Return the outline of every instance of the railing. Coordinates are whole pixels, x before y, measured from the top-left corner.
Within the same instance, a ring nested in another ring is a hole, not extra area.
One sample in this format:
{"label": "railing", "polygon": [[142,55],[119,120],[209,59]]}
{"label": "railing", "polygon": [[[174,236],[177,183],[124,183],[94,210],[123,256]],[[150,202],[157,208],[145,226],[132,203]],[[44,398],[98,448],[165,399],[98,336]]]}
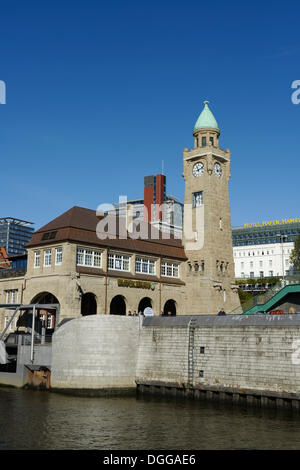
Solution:
{"label": "railing", "polygon": [[24,276],[26,272],[26,268],[20,268],[18,269],[0,269],[0,278],[21,277]]}
{"label": "railing", "polygon": [[[39,335],[35,335],[34,338],[34,345],[48,344],[52,342],[52,335],[47,335],[43,336]],[[27,337],[23,337],[21,343],[23,345],[31,345],[31,335],[30,337],[26,336]]]}
{"label": "railing", "polygon": [[269,300],[278,292],[287,285],[298,284],[300,283],[300,276],[298,273],[295,275],[287,276],[283,279],[278,282],[272,287],[265,292],[254,296],[250,299],[245,302],[231,312],[231,313],[236,314],[240,314],[244,312],[257,305],[264,304]]}
{"label": "railing", "polygon": [[[16,345],[20,344],[21,345],[31,345],[31,333],[24,334],[20,334],[10,333],[5,337],[5,342],[7,346]],[[48,344],[52,342],[52,335],[47,335],[43,336],[37,333],[35,333],[34,338],[34,345],[38,345],[47,343]]]}

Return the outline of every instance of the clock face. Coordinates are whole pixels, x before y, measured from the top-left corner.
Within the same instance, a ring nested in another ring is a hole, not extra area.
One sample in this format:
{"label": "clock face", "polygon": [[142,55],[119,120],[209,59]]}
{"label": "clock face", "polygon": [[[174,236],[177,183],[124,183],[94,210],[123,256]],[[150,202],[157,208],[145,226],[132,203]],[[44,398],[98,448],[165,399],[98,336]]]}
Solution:
{"label": "clock face", "polygon": [[199,162],[195,164],[193,168],[193,175],[196,177],[198,177],[202,175],[204,171],[204,166],[202,162]]}
{"label": "clock face", "polygon": [[217,177],[221,177],[222,171],[221,165],[219,163],[215,163],[214,166],[214,172]]}

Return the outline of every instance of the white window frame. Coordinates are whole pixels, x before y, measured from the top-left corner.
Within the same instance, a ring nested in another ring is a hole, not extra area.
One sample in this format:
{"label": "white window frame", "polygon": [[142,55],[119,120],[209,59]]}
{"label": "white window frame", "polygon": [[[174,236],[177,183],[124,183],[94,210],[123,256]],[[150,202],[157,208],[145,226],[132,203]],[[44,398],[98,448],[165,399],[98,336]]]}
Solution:
{"label": "white window frame", "polygon": [[48,329],[52,329],[53,320],[53,316],[51,315],[47,315],[46,328]]}
{"label": "white window frame", "polygon": [[7,289],[9,290],[5,290],[6,300],[6,304],[16,304],[18,299],[18,289]]}
{"label": "white window frame", "polygon": [[156,263],[154,259],[141,257],[140,256],[136,256],[135,263],[135,272],[138,273],[142,274],[155,275],[156,273]]}
{"label": "white window frame", "polygon": [[176,263],[168,261],[163,261],[161,265],[161,276],[166,277],[168,277],[179,278],[179,263]]}
{"label": "white window frame", "polygon": [[[121,271],[130,272],[130,257],[131,256],[118,253],[109,253],[108,256],[108,269]],[[123,267],[127,265],[128,262],[128,264],[127,268]]]}
{"label": "white window frame", "polygon": [[62,247],[59,247],[55,248],[55,265],[57,266],[62,264],[63,256],[63,249]]}
{"label": "white window frame", "polygon": [[38,250],[34,252],[34,268],[40,268],[41,256],[41,252],[42,251]]}
{"label": "white window frame", "polygon": [[[9,331],[12,331],[16,329],[17,324],[17,320],[15,318],[15,320],[11,322],[9,327]],[[4,323],[4,328],[7,328],[8,325],[11,320],[11,317],[13,316],[7,316],[9,315],[5,316]]]}
{"label": "white window frame", "polygon": [[199,207],[203,205],[203,191],[199,191],[199,192],[192,193],[192,208],[194,208]]}
{"label": "white window frame", "polygon": [[[91,249],[89,248],[77,247],[76,258],[76,265],[79,266],[97,268],[101,268],[102,266],[102,252],[99,250]],[[79,261],[79,255],[81,259],[80,263]]]}
{"label": "white window frame", "polygon": [[16,304],[18,299],[18,290],[16,289],[12,289],[11,292],[11,304]]}
{"label": "white window frame", "polygon": [[50,267],[52,263],[52,249],[46,249],[44,252],[44,267]]}

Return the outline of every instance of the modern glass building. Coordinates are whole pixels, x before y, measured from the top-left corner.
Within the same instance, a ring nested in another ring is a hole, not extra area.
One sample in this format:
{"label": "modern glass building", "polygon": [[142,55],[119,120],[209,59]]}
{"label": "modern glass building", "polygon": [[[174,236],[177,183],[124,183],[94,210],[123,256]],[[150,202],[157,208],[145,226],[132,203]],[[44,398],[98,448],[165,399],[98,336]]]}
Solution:
{"label": "modern glass building", "polygon": [[233,246],[242,246],[251,245],[270,244],[284,242],[294,242],[297,235],[300,234],[300,219],[284,219],[282,222],[275,221],[267,223],[267,222],[260,224],[245,224],[242,226],[232,227],[232,232]]}
{"label": "modern glass building", "polygon": [[33,223],[19,219],[8,217],[0,218],[0,246],[5,248],[7,256],[12,256],[25,253],[26,251],[25,246],[29,241],[32,237],[34,230]]}

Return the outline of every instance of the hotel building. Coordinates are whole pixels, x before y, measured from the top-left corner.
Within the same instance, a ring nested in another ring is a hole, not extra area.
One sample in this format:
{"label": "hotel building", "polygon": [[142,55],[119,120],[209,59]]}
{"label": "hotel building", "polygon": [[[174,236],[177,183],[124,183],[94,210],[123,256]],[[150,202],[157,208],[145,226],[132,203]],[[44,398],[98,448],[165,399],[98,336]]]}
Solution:
{"label": "hotel building", "polygon": [[300,234],[300,218],[286,219],[259,223],[247,224],[243,226],[232,228],[233,251],[234,255],[235,273],[235,278],[240,279],[270,277],[278,276],[283,277],[291,273],[292,269],[290,262],[290,258],[291,252],[294,247],[295,238]]}

